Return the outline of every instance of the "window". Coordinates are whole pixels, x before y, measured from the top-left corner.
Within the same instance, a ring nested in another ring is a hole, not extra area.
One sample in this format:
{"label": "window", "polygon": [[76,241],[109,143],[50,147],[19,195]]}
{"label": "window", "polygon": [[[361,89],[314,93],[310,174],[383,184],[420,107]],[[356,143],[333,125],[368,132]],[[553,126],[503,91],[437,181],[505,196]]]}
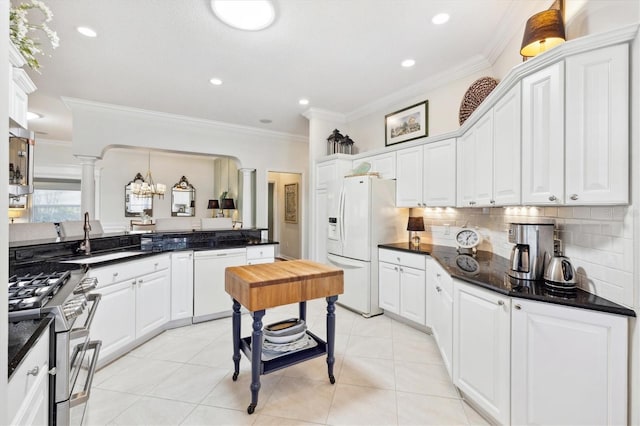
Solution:
{"label": "window", "polygon": [[32,222],[58,222],[74,220],[81,220],[81,201],[80,180],[54,179],[40,179],[34,179],[34,191],[32,197]]}

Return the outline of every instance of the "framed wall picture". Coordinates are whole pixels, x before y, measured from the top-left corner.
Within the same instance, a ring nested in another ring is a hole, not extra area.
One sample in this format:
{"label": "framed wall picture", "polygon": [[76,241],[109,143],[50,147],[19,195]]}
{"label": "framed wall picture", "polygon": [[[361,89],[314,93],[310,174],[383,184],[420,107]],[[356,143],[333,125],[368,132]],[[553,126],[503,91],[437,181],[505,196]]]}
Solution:
{"label": "framed wall picture", "polygon": [[428,99],[422,102],[392,113],[385,116],[385,146],[387,146],[428,136]]}
{"label": "framed wall picture", "polygon": [[285,199],[284,214],[285,215],[284,220],[287,223],[298,223],[298,183],[294,183],[290,184],[284,184],[285,191],[284,192]]}

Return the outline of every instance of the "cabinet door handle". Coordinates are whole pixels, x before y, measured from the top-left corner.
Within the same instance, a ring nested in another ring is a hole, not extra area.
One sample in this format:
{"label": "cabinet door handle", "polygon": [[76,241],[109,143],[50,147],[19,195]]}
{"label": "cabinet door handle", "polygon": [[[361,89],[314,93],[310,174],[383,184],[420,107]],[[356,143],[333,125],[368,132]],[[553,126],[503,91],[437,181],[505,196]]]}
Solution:
{"label": "cabinet door handle", "polygon": [[118,272],[114,272],[113,274],[113,278],[115,278],[120,274]]}
{"label": "cabinet door handle", "polygon": [[159,264],[157,261],[155,264],[154,262],[154,267],[157,268]]}
{"label": "cabinet door handle", "polygon": [[52,368],[48,371],[49,376],[50,375],[55,376],[57,372],[57,371],[56,367],[54,367]]}
{"label": "cabinet door handle", "polygon": [[551,195],[548,197],[549,201],[556,201],[557,199],[558,198],[554,195]]}
{"label": "cabinet door handle", "polygon": [[26,374],[29,375],[37,376],[39,372],[39,366],[35,365],[31,370],[28,370]]}
{"label": "cabinet door handle", "polygon": [[441,292],[442,291],[441,287],[437,286],[436,285],[436,290],[437,292]]}
{"label": "cabinet door handle", "polygon": [[514,307],[516,310],[520,310],[522,309],[520,305],[519,304],[515,304]]}
{"label": "cabinet door handle", "polygon": [[490,200],[490,204],[494,205],[496,202],[495,200]]}
{"label": "cabinet door handle", "polygon": [[398,271],[399,270],[397,266],[393,268],[395,269],[393,270]]}
{"label": "cabinet door handle", "polygon": [[576,201],[574,200],[578,200],[578,195],[576,194],[572,194],[570,197],[570,199]]}
{"label": "cabinet door handle", "polygon": [[131,286],[135,286],[136,282],[136,280],[133,280],[131,284],[133,285]]}
{"label": "cabinet door handle", "polygon": [[143,283],[143,279],[138,279],[137,283],[138,281],[138,285],[139,284]]}
{"label": "cabinet door handle", "polygon": [[399,270],[401,271],[399,272],[404,272],[403,268],[401,266]]}
{"label": "cabinet door handle", "polygon": [[476,202],[475,201],[471,201],[470,200],[469,205],[473,205],[472,206],[476,204]]}
{"label": "cabinet door handle", "polygon": [[441,276],[441,274],[440,273],[436,273],[436,275],[439,279]]}
{"label": "cabinet door handle", "polygon": [[503,306],[504,305],[504,301],[500,300],[499,299],[497,303],[499,306]]}

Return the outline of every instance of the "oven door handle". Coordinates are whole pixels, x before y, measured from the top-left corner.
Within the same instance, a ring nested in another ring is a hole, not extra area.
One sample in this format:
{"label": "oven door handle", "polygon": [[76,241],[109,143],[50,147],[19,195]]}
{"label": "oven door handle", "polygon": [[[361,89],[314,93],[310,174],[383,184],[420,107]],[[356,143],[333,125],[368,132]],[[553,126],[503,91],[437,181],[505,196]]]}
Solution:
{"label": "oven door handle", "polygon": [[85,337],[89,335],[89,330],[95,314],[98,305],[101,299],[102,295],[98,293],[92,293],[87,296],[88,301],[92,302],[92,305],[86,320],[82,328],[76,328],[72,329],[70,333],[70,337],[72,340],[75,339]]}
{"label": "oven door handle", "polygon": [[86,381],[83,390],[77,393],[71,395],[69,399],[69,406],[72,407],[81,404],[85,402],[89,399],[91,388],[92,383],[97,365],[98,358],[101,347],[102,341],[90,341],[87,346],[87,350],[93,349],[94,351],[90,364],[89,369]]}

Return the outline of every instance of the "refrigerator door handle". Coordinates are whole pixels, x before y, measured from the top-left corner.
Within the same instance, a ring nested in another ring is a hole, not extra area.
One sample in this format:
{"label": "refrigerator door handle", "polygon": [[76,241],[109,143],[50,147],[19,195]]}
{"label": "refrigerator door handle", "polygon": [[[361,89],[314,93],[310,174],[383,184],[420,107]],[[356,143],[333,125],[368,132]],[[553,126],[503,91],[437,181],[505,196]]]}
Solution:
{"label": "refrigerator door handle", "polygon": [[344,198],[344,187],[342,187],[340,192],[339,201],[339,216],[338,214],[339,237],[341,246],[344,245],[344,204],[345,199]]}
{"label": "refrigerator door handle", "polygon": [[328,254],[327,259],[335,265],[345,268],[363,268],[365,263],[367,262],[350,260],[350,259],[330,254]]}
{"label": "refrigerator door handle", "polygon": [[346,225],[345,220],[346,214],[345,216],[346,206],[346,194],[343,186],[342,193],[342,199],[341,220],[341,242],[344,247],[344,245],[347,237],[346,234]]}

